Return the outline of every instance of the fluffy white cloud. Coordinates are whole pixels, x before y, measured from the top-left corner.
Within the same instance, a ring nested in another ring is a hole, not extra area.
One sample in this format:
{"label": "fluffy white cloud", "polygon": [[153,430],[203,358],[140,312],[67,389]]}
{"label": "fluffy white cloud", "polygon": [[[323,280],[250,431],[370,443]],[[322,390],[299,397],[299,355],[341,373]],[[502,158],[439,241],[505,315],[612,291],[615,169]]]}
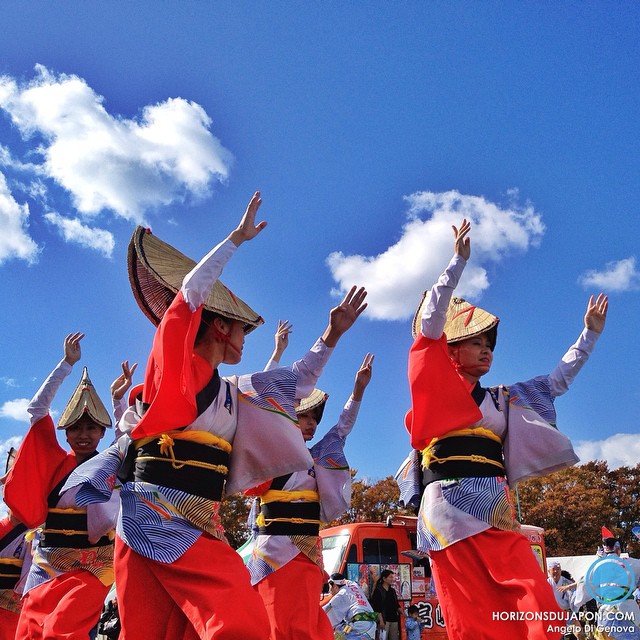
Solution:
{"label": "fluffy white cloud", "polygon": [[640,439],[637,434],[616,434],[603,440],[595,441],[579,441],[573,444],[581,463],[585,463],[592,460],[606,460],[610,469],[614,469],[624,466],[628,466],[632,467],[638,464],[640,457]]}
{"label": "fluffy white cloud", "polygon": [[29,208],[27,204],[20,204],[16,201],[11,193],[4,174],[0,172],[0,227],[3,231],[0,235],[0,264],[12,258],[22,259],[31,263],[36,260],[38,253],[38,246],[30,237],[27,230],[29,214]]}
{"label": "fluffy white cloud", "polygon": [[525,251],[540,241],[545,229],[541,216],[529,203],[517,204],[517,191],[511,191],[509,204],[502,207],[479,196],[464,195],[454,190],[442,193],[418,192],[404,198],[408,204],[407,221],[403,226],[400,240],[376,256],[346,256],[340,252],[330,253],[327,263],[341,293],[355,283],[366,286],[369,293],[367,314],[370,318],[391,320],[408,318],[413,314],[423,290],[435,281],[452,255],[453,239],[451,225],[457,225],[465,217],[472,221],[472,257],[456,290],[460,296],[476,297],[490,285],[484,264],[499,261],[513,250]]}
{"label": "fluffy white cloud", "polygon": [[0,382],[6,386],[8,388],[14,388],[18,387],[18,383],[17,383],[16,379],[8,377],[9,376],[4,376],[0,377]]}
{"label": "fluffy white cloud", "polygon": [[58,229],[65,241],[75,243],[85,247],[97,250],[107,257],[111,257],[115,244],[113,234],[105,230],[87,227],[80,220],[66,218],[54,212],[49,212],[44,216],[47,221]]}
{"label": "fluffy white cloud", "polygon": [[37,171],[54,180],[71,194],[75,207],[83,215],[91,218],[106,208],[127,219],[144,222],[144,210],[184,199],[186,195],[205,196],[213,180],[225,180],[233,157],[210,132],[211,120],[200,105],[180,98],[169,99],[161,103],[144,107],[138,119],[127,119],[109,114],[103,106],[103,97],[98,95],[79,76],[53,73],[37,64],[35,77],[30,83],[20,84],[8,76],[0,76],[0,107],[6,111],[25,139],[33,139],[44,161]]}
{"label": "fluffy white cloud", "polygon": [[30,399],[22,398],[12,400],[7,401],[0,406],[0,417],[4,417],[23,422],[29,422],[29,414],[27,413],[27,409]]}
{"label": "fluffy white cloud", "polygon": [[607,292],[618,292],[635,290],[640,289],[640,273],[636,267],[636,260],[634,256],[617,261],[609,262],[602,271],[590,270],[584,273],[579,279],[579,283],[586,288],[593,288]]}

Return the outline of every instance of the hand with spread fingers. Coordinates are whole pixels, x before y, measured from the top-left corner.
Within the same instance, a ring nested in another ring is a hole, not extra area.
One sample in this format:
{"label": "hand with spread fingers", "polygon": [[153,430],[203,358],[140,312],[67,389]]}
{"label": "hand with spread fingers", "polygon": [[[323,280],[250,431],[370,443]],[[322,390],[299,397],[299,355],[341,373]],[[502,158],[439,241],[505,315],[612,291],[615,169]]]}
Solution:
{"label": "hand with spread fingers", "polygon": [[85,334],[80,332],[78,332],[67,335],[64,341],[64,360],[72,366],[81,359],[81,352],[80,341],[84,338]]}
{"label": "hand with spread fingers", "polygon": [[608,296],[601,292],[595,300],[593,295],[591,296],[587,305],[587,309],[584,318],[584,323],[586,328],[597,333],[602,333],[605,325],[608,308]]}
{"label": "hand with spread fingers", "polygon": [[271,357],[271,361],[279,363],[282,355],[287,348],[289,343],[289,336],[292,332],[292,326],[288,320],[282,321],[279,320],[277,329],[274,338],[275,343],[274,350]]}
{"label": "hand with spread fingers", "polygon": [[457,226],[451,225],[454,233],[454,254],[459,255],[466,260],[468,260],[471,252],[470,239],[467,235],[471,228],[471,223],[465,219],[463,219],[458,230]]}
{"label": "hand with spread fingers", "polygon": [[323,340],[327,346],[331,347],[335,346],[340,338],[355,322],[368,305],[364,301],[367,295],[366,290],[362,287],[358,288],[354,285],[339,305],[331,310],[329,324],[322,337]]}
{"label": "hand with spread fingers", "polygon": [[134,363],[130,368],[128,360],[121,362],[122,372],[112,383],[110,388],[111,390],[112,399],[116,402],[120,400],[132,385],[132,377],[137,367],[137,363]]}
{"label": "hand with spread fingers", "polygon": [[266,220],[256,224],[255,220],[257,212],[262,202],[259,191],[256,191],[248,205],[246,210],[237,228],[230,234],[229,239],[238,247],[244,242],[255,238],[267,225]]}

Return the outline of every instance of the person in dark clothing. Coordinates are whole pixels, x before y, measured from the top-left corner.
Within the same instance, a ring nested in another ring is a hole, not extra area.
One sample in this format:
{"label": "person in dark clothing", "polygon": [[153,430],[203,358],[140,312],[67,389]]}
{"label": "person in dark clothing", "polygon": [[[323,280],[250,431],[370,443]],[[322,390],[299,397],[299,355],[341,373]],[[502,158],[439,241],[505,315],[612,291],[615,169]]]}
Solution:
{"label": "person in dark clothing", "polygon": [[386,640],[399,640],[399,621],[402,610],[399,604],[396,592],[392,585],[396,576],[391,570],[387,569],[382,571],[378,580],[370,601],[373,610],[378,613],[378,629],[386,631]]}

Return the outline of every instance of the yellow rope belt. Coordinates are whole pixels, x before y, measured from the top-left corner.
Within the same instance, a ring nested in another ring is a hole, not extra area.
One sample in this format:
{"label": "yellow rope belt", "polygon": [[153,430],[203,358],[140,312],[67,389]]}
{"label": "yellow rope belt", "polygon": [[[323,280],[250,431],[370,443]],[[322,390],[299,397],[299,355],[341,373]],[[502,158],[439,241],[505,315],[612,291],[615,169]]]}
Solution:
{"label": "yellow rope belt", "polygon": [[501,438],[496,434],[488,429],[480,427],[456,430],[449,432],[442,438],[435,437],[422,452],[422,466],[425,470],[433,463],[441,463],[449,461],[468,461],[476,463],[480,463],[491,464],[500,468],[505,469],[502,463],[485,457],[481,455],[457,455],[439,458],[434,454],[434,450],[436,443],[449,437],[464,436],[475,436],[487,438],[497,442],[502,443]]}
{"label": "yellow rope belt", "polygon": [[262,505],[271,502],[291,502],[299,500],[307,502],[319,502],[320,497],[318,492],[310,490],[296,491],[269,490],[262,495],[260,501]]}
{"label": "yellow rope belt", "polygon": [[19,559],[7,558],[0,558],[0,565],[8,565],[21,567],[23,564],[23,560]]}
{"label": "yellow rope belt", "polygon": [[[273,502],[291,502],[300,500],[306,502],[319,502],[319,493],[311,490],[293,491],[273,490],[269,490],[261,496],[260,503],[265,504]],[[256,519],[257,526],[261,527],[265,527],[274,522],[289,522],[295,524],[309,524],[320,525],[322,521],[315,519],[307,519],[294,517],[288,518],[274,518],[266,519],[263,514],[259,514]]]}
{"label": "yellow rope belt", "polygon": [[[176,440],[188,441],[215,447],[230,454],[233,446],[225,440],[208,432],[200,431],[181,431],[173,430],[165,433],[162,433],[158,439],[158,444],[162,455],[168,457],[144,456],[138,456],[138,460],[153,460],[157,461],[170,462],[174,469],[180,469],[185,466],[189,466],[208,469],[224,475],[228,474],[228,468],[224,465],[218,465],[196,460],[176,460],[173,448]],[[156,440],[157,436],[137,440],[133,443],[135,448],[138,449],[151,442]]]}

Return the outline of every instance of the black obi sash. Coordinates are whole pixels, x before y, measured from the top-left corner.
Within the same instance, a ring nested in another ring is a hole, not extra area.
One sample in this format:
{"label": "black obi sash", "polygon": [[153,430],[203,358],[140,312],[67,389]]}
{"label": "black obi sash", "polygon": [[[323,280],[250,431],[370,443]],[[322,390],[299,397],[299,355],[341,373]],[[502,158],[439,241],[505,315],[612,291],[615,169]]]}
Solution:
{"label": "black obi sash", "polygon": [[86,511],[82,511],[59,509],[50,509],[47,515],[46,521],[42,531],[41,546],[46,547],[56,547],[81,549],[93,547],[110,545],[114,542],[107,536],[103,536],[95,543],[90,542],[88,536],[87,515]]}
{"label": "black obi sash", "polygon": [[[493,477],[506,475],[504,464],[502,444],[492,439],[479,436],[465,435],[459,436],[445,437],[437,441],[432,448],[433,457],[442,459],[456,457],[466,457],[462,460],[445,460],[441,462],[432,461],[428,468],[423,469],[423,487],[437,480],[465,477]],[[472,391],[471,395],[478,406],[482,403],[486,392],[478,382]]]}
{"label": "black obi sash", "polygon": [[[175,439],[172,446],[174,459],[160,453],[160,445],[156,439],[135,449],[137,453],[133,474],[135,482],[146,482],[178,490],[207,499],[217,501],[221,500],[230,457],[229,453],[211,446],[183,440]],[[225,471],[213,469],[209,466],[223,467]]]}
{"label": "black obi sash", "polygon": [[[260,505],[260,513],[264,519],[265,525],[258,527],[260,535],[296,535],[319,536],[320,502],[279,502],[275,501]],[[282,490],[287,481],[293,474],[288,474],[274,479],[270,486],[270,490]],[[316,522],[300,522],[295,520],[312,520]]]}

